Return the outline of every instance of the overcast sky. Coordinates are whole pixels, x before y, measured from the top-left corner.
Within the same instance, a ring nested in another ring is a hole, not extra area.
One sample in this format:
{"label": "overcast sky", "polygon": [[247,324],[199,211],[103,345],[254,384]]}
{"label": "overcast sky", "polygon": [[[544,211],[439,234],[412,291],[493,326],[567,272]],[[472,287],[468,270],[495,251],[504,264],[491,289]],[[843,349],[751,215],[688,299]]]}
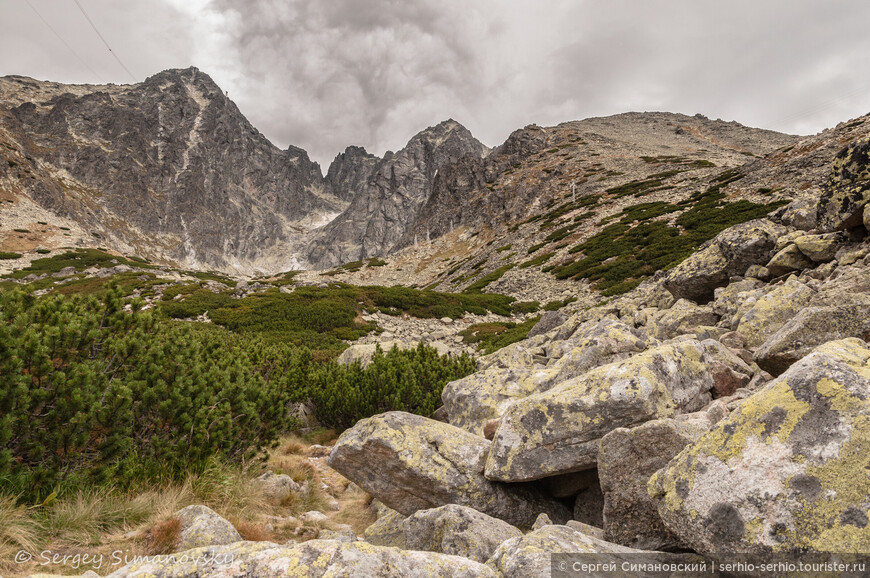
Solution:
{"label": "overcast sky", "polygon": [[[870,3],[863,0],[598,0],[78,0],[118,58],[139,81],[164,69],[198,66],[223,88],[258,129],[280,148],[292,144],[305,148],[325,169],[334,156],[353,143],[377,154],[398,149],[416,132],[452,116],[490,147],[501,143],[512,130],[533,122],[544,125],[628,111],[664,111],[694,113],[797,134],[810,134],[870,111]],[[103,44],[73,0],[0,0],[4,24],[0,44],[0,75],[16,74],[69,83],[133,82],[129,75]]]}

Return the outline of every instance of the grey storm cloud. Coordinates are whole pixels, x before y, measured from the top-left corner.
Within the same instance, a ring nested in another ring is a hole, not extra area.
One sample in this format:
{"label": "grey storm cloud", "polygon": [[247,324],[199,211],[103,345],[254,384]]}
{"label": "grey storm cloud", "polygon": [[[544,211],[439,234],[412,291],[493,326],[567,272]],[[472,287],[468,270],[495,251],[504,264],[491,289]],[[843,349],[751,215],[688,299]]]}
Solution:
{"label": "grey storm cloud", "polygon": [[[300,145],[324,166],[348,145],[361,145],[376,153],[399,148],[416,132],[452,116],[490,146],[500,144],[512,130],[530,123],[548,124],[633,110],[653,110],[694,113],[792,133],[809,134],[870,111],[870,36],[863,30],[870,19],[870,4],[861,1],[763,0],[663,0],[655,2],[636,0],[550,0],[546,1],[486,0],[80,0],[113,49],[140,80],[165,68],[197,66],[224,88],[256,127],[279,146]],[[0,74],[18,74],[66,82],[129,82],[129,78],[107,52],[71,0],[28,0],[76,51],[78,58],[37,18],[26,0],[1,0],[6,21],[15,22],[0,39]]]}

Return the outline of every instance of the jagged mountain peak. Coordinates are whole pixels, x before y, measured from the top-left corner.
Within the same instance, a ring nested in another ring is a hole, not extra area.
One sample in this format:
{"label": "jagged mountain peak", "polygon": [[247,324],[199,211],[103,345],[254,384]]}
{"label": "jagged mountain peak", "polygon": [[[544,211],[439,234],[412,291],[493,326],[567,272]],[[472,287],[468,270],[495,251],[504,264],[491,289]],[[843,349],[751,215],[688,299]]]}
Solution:
{"label": "jagged mountain peak", "polygon": [[30,199],[62,218],[72,220],[100,243],[119,250],[190,267],[247,273],[292,268],[300,264],[294,249],[302,244],[298,236],[338,214],[346,204],[326,192],[320,167],[300,148],[291,146],[283,152],[261,135],[210,77],[194,68],[165,70],[133,85],[67,85],[15,78],[0,79],[0,138],[17,157],[0,170],[0,189]]}
{"label": "jagged mountain peak", "polygon": [[349,150],[336,158],[326,178],[337,197],[344,191],[351,203],[343,213],[323,228],[307,249],[308,260],[313,266],[321,268],[386,253],[393,249],[431,192],[433,182],[440,168],[466,157],[483,158],[490,150],[472,135],[470,131],[452,118],[418,132],[400,151],[386,153],[382,159],[369,155],[362,149]]}

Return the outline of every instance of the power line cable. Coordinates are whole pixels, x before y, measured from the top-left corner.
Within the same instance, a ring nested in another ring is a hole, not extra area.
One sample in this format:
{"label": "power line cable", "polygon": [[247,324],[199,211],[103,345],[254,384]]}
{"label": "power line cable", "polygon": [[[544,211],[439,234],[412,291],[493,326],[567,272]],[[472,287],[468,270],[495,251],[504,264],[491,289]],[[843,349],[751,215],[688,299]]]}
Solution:
{"label": "power line cable", "polygon": [[46,26],[70,52],[73,55],[102,83],[103,79],[72,47],[42,15],[33,5],[29,0],[25,0],[28,5],[31,9]]}
{"label": "power line cable", "polygon": [[128,74],[132,78],[134,82],[139,82],[136,78],[124,64],[114,51],[112,49],[106,40],[97,28],[79,1],[80,0],[73,0],[95,32],[110,52],[120,65]]}
{"label": "power line cable", "polygon": [[776,122],[772,123],[773,127],[777,128],[810,118],[824,112],[836,109],[841,105],[845,104],[858,97],[870,92],[870,85],[864,85],[826,101],[818,103],[814,105],[786,116],[780,117]]}

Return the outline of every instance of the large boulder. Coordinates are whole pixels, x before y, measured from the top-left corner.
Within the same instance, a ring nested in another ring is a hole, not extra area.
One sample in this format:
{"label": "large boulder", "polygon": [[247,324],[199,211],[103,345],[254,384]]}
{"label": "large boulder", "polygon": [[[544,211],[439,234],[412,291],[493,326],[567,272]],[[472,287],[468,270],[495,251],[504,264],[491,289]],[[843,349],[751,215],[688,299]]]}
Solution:
{"label": "large boulder", "polygon": [[363,535],[363,539],[370,543],[375,545],[396,547],[405,549],[405,535],[403,523],[407,517],[385,506],[382,506],[384,512],[380,513],[376,521],[365,529]]}
{"label": "large boulder", "polygon": [[718,288],[714,291],[715,298],[712,304],[712,308],[713,312],[723,318],[723,320],[729,320],[735,315],[742,304],[748,299],[759,294],[759,289],[764,286],[764,283],[755,278],[747,278],[743,279],[731,281],[726,287]]}
{"label": "large boulder", "polygon": [[793,276],[785,282],[757,299],[752,307],[741,317],[737,326],[737,331],[743,336],[747,349],[755,349],[760,346],[809,302],[816,292]]}
{"label": "large boulder", "polygon": [[335,540],[313,540],[299,544],[279,545],[267,542],[243,542],[223,547],[195,549],[169,556],[151,557],[145,561],[132,563],[111,574],[111,578],[200,578],[205,576],[230,578],[251,577],[266,578],[292,576],[311,578],[339,576],[349,578],[406,578],[414,576],[481,578],[495,578],[496,574],[486,565],[461,557],[429,552],[411,551],[372,545],[365,542],[343,542]]}
{"label": "large boulder", "polygon": [[647,322],[647,327],[651,334],[660,340],[666,340],[683,334],[696,333],[699,327],[716,325],[719,320],[719,316],[715,314],[711,306],[702,306],[685,299],[680,299],[669,309],[661,311]]}
{"label": "large boulder", "polygon": [[551,381],[557,383],[576,376],[589,369],[631,356],[647,349],[657,343],[644,332],[617,319],[606,318],[585,323],[567,340],[551,342],[544,348],[551,360],[546,369],[556,369],[555,377]]}
{"label": "large boulder", "polygon": [[818,211],[819,229],[825,232],[850,229],[862,224],[864,209],[870,199],[870,137],[865,137],[840,151],[835,157],[829,182],[819,201]]}
{"label": "large boulder", "polygon": [[242,537],[231,523],[206,506],[200,505],[192,505],[184,508],[175,513],[173,517],[180,519],[180,536],[177,546],[178,550],[185,550],[207,546],[223,545],[241,541]]}
{"label": "large boulder", "polygon": [[486,423],[502,415],[512,402],[548,388],[546,383],[541,383],[535,379],[535,373],[542,372],[543,368],[534,371],[525,369],[513,369],[492,367],[448,383],[442,391],[442,401],[450,424],[477,435],[483,435]]}
{"label": "large boulder", "polygon": [[[503,578],[524,578],[550,576],[554,567],[559,576],[569,576],[582,575],[570,566],[581,559],[575,555],[582,555],[582,562],[594,568],[596,564],[602,565],[601,570],[581,574],[585,576],[631,577],[663,575],[659,573],[639,573],[636,569],[624,568],[623,563],[645,562],[652,564],[684,564],[690,568],[696,565],[703,565],[703,559],[698,556],[689,554],[671,554],[659,552],[646,552],[607,542],[569,526],[555,525],[545,525],[521,537],[509,539],[498,547],[487,565]],[[562,554],[574,554],[574,557],[566,557],[564,561],[568,564],[566,571],[559,571],[558,556]],[[691,576],[696,574],[678,572],[672,576]],[[609,570],[610,564],[615,570]]]}
{"label": "large boulder", "polygon": [[813,306],[834,306],[860,304],[870,304],[870,269],[868,263],[846,267],[840,267],[828,278],[823,280],[818,287],[818,291],[808,305]]}
{"label": "large boulder", "polygon": [[529,338],[545,334],[557,328],[567,321],[568,316],[565,312],[557,310],[558,311],[547,311],[542,314],[540,319],[532,328],[526,337]]}
{"label": "large boulder", "polygon": [[301,485],[297,483],[289,476],[285,474],[275,474],[271,471],[268,471],[255,479],[256,484],[260,489],[267,500],[273,504],[280,505],[292,495],[302,490]]}
{"label": "large boulder", "polygon": [[485,462],[491,443],[483,438],[447,424],[403,412],[389,412],[362,420],[341,435],[328,459],[330,466],[390,507],[404,515],[449,504],[465,505],[519,527],[530,527],[539,513],[548,513],[554,520],[565,521],[571,517],[566,507],[535,489],[524,485],[509,485],[493,483],[483,476]]}
{"label": "large boulder", "polygon": [[870,552],[870,528],[867,513],[870,508],[870,348],[867,344],[855,338],[826,343],[790,368],[786,373],[740,404],[736,411],[680,454],[650,480],[649,491],[659,502],[658,510],[668,528],[698,552],[713,554],[725,553],[816,552],[861,553]]}
{"label": "large boulder", "polygon": [[655,342],[640,331],[616,320],[606,319],[582,325],[569,340],[560,342],[568,351],[544,368],[526,370],[490,368],[447,384],[442,393],[442,400],[448,413],[450,424],[481,436],[486,422],[501,416],[513,401],[548,390],[558,384],[580,375],[592,368],[626,358],[645,350]]}
{"label": "large boulder", "polygon": [[645,550],[673,550],[686,546],[665,527],[658,512],[657,503],[648,495],[647,488],[650,478],[688,445],[694,442],[729,413],[722,401],[717,401],[706,411],[678,416],[685,419],[663,419],[651,421],[634,428],[618,428],[602,438],[599,448],[598,465],[599,478],[604,495],[604,533],[607,541]]}
{"label": "large boulder", "polygon": [[703,249],[697,252],[669,271],[663,280],[663,286],[677,298],[684,298],[699,302],[706,302],[712,299],[714,289],[726,285],[731,276],[742,276],[752,264],[762,265],[768,262],[776,245],[776,239],[786,232],[786,228],[766,219],[758,219],[731,227],[723,231]]}
{"label": "large boulder", "polygon": [[542,351],[540,347],[548,342],[548,336],[541,334],[504,347],[488,355],[478,358],[477,370],[496,369],[512,369],[529,370],[543,365],[538,358]]}
{"label": "large boulder", "polygon": [[579,377],[563,383],[549,391],[514,402],[501,419],[486,464],[486,475],[489,479],[508,482],[527,481],[592,468],[596,465],[599,439],[617,427],[629,427],[654,419],[698,411],[711,401],[717,378],[727,376],[729,380],[736,374],[748,376],[752,371],[727,348],[715,341],[686,341],[659,346],[625,360],[594,369]]}
{"label": "large boulder", "polygon": [[807,257],[814,262],[819,263],[824,263],[833,260],[838,250],[846,239],[842,233],[826,233],[828,234],[810,235],[806,235],[798,237],[794,240],[796,247]]}
{"label": "large boulder", "polygon": [[628,358],[658,343],[643,332],[620,321],[612,319],[604,319],[600,321],[586,324],[575,333],[570,340],[563,342],[571,348],[551,363],[543,370],[535,372],[536,381],[545,385],[537,391],[544,391],[558,384],[581,375],[590,369]]}
{"label": "large boulder", "polygon": [[[551,569],[551,554],[601,554],[605,555],[618,553],[629,554],[639,553],[639,551],[603,541],[567,526],[557,525],[547,525],[523,536],[507,540],[497,548],[487,565],[505,578],[527,578],[537,576],[549,576]],[[601,560],[611,560],[606,555]]]}
{"label": "large boulder", "polygon": [[405,545],[406,549],[437,552],[459,556],[484,563],[490,558],[497,547],[506,540],[524,535],[519,529],[501,520],[488,516],[468,507],[451,504],[434,509],[418,511],[404,520]]}
{"label": "large boulder", "polygon": [[773,375],[778,375],[788,369],[793,364],[808,354],[816,347],[827,342],[852,337],[870,340],[870,304],[823,307],[809,307],[801,310],[766,340],[756,352],[755,359],[759,366]]}
{"label": "large boulder", "polygon": [[798,198],[793,201],[783,209],[780,219],[782,223],[786,225],[802,231],[809,231],[817,227],[818,219],[818,197],[811,195]]}
{"label": "large boulder", "polygon": [[766,265],[766,267],[772,276],[777,277],[796,271],[801,271],[814,266],[814,262],[806,256],[801,251],[795,244],[790,244],[776,253]]}

